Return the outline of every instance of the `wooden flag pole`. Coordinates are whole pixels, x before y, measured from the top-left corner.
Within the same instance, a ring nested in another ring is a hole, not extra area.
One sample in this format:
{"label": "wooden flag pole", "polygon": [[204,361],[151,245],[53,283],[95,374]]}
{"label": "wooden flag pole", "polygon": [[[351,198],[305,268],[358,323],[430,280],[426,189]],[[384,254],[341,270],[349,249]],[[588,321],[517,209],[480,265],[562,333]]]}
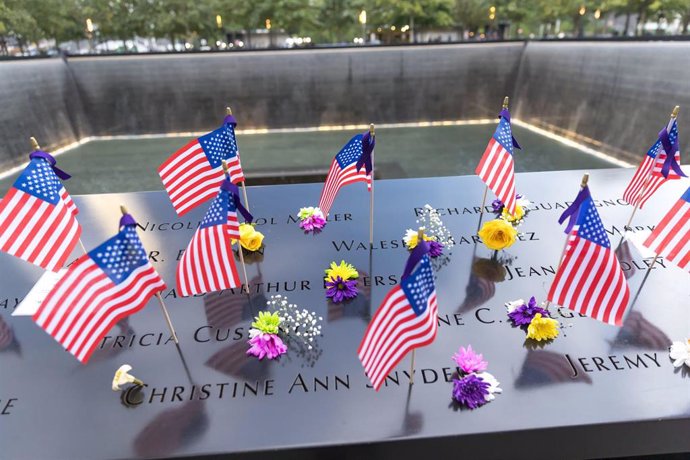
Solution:
{"label": "wooden flag pole", "polygon": [[[563,248],[560,254],[558,261],[556,272],[559,270],[567,248],[570,236],[569,234],[568,234],[564,243]],[[588,184],[589,174],[585,173],[583,176],[580,187],[581,190],[585,188]],[[547,299],[546,308],[550,306],[551,301]]]}
{"label": "wooden flag pole", "polygon": [[[485,205],[489,187],[486,184],[485,188],[481,206],[480,211],[480,217],[477,230],[478,229],[479,231],[483,217],[483,216],[485,209]],[[509,97],[505,96],[503,101],[502,108],[503,109],[508,109],[509,105]]]}
{"label": "wooden flag pole", "polygon": [[[32,136],[30,139],[31,146],[33,151],[37,151],[41,149],[39,144],[36,138]],[[87,251],[80,236],[78,240],[78,241],[82,250],[86,255]]]}
{"label": "wooden flag pole", "polygon": [[[374,152],[372,151],[371,161],[372,163],[371,179],[370,202],[370,249],[373,248],[373,232],[374,210],[374,178],[375,172],[373,167],[374,165]],[[375,138],[375,128],[373,123],[371,123],[369,129],[370,136],[372,143]],[[372,275],[370,272],[370,276]]]}
{"label": "wooden flag pole", "polygon": [[[652,172],[651,171],[645,182],[642,188],[638,194],[636,198],[636,203],[628,221],[624,228],[625,229],[630,228],[632,222],[635,214],[639,206],[639,200],[644,194],[648,186],[651,181],[651,177]],[[669,122],[666,129],[668,133],[671,129],[674,121],[677,117],[679,113],[680,106],[675,106],[671,114]]]}
{"label": "wooden flag pole", "polygon": [[[409,385],[413,385],[414,383],[415,356],[416,349],[413,349],[411,353],[411,361],[410,376]],[[425,227],[419,227],[417,235],[417,245],[424,241],[424,235]]]}
{"label": "wooden flag pole", "polygon": [[[248,279],[245,262],[244,260],[242,248],[240,239],[238,238],[237,242],[238,246],[238,252],[241,264],[245,282],[244,285],[244,289],[247,294],[250,292],[248,284]],[[228,173],[228,169],[227,162],[223,159],[222,166],[226,177],[229,177]]]}
{"label": "wooden flag pole", "polygon": [[[163,312],[166,321],[172,336],[175,344],[179,344],[179,342],[168,312],[163,300],[159,292],[158,291],[155,295]],[[121,205],[120,208],[122,215],[129,214],[127,209],[124,205]]]}
{"label": "wooden flag pole", "polygon": [[[245,181],[243,180],[240,184],[242,189],[244,201],[244,205],[247,210],[250,211],[250,206],[249,206],[247,194],[246,189]],[[226,106],[226,115],[232,115],[232,110],[230,106]]]}

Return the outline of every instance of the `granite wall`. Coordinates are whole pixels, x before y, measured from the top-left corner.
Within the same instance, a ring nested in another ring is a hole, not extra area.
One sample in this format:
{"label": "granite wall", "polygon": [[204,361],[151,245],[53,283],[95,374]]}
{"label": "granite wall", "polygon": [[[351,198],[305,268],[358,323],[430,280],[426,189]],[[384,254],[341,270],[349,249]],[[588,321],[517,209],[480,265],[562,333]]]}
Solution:
{"label": "granite wall", "polygon": [[53,148],[69,144],[91,133],[90,126],[70,69],[63,59],[36,59],[20,61],[0,62],[0,165],[0,172],[25,161],[30,149],[29,137],[34,136],[44,148]]}
{"label": "granite wall", "polygon": [[690,42],[530,42],[522,56],[515,92],[514,117],[571,138],[635,163],[640,162],[640,156],[656,139],[657,134],[667,121],[674,106],[680,105],[679,127],[681,134],[681,147],[689,144],[685,140],[690,133]]}
{"label": "granite wall", "polygon": [[[651,143],[675,104],[690,109],[690,42],[514,42],[493,44],[476,44],[165,55],[142,55],[0,62],[0,96],[4,102],[0,117],[0,171],[25,160],[31,134],[51,150],[89,135],[110,135],[200,131],[214,128],[222,118],[225,104],[231,104],[242,128],[278,128],[374,122],[379,123],[495,117],[504,94],[512,96],[511,109],[515,117],[584,142],[598,149],[637,161],[641,150]],[[680,114],[681,132],[690,132],[690,115]]]}

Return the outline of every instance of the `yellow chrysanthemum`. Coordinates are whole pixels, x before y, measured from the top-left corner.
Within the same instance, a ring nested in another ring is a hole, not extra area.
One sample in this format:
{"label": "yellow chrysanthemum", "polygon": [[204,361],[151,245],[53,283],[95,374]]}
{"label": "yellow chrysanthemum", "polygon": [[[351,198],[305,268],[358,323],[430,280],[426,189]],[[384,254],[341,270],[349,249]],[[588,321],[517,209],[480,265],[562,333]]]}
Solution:
{"label": "yellow chrysanthemum", "polygon": [[357,271],[354,266],[342,260],[339,265],[334,262],[331,262],[330,268],[325,270],[326,275],[324,279],[328,281],[331,279],[335,279],[339,276],[344,280],[355,279],[359,276]]}
{"label": "yellow chrysanthemum", "polygon": [[[261,232],[255,230],[254,225],[244,223],[239,226],[240,239],[240,243],[242,247],[250,251],[256,251],[261,248],[263,242],[264,236]],[[232,244],[236,244],[237,240],[232,240]]]}
{"label": "yellow chrysanthemum", "polygon": [[[412,250],[417,246],[418,242],[418,232],[409,228],[403,238],[403,240],[408,250]],[[424,233],[424,241],[435,241],[435,238]]]}
{"label": "yellow chrysanthemum", "polygon": [[501,218],[505,220],[512,223],[520,220],[525,216],[525,212],[522,206],[516,204],[515,214],[511,214],[505,206],[502,212]]}
{"label": "yellow chrysanthemum", "polygon": [[478,234],[482,241],[489,249],[496,250],[501,250],[511,246],[515,242],[517,235],[517,230],[509,223],[501,219],[496,219],[484,223]]}
{"label": "yellow chrysanthemum", "polygon": [[537,313],[529,324],[527,332],[527,337],[538,341],[554,339],[559,335],[559,325],[557,320],[543,316],[539,313]]}

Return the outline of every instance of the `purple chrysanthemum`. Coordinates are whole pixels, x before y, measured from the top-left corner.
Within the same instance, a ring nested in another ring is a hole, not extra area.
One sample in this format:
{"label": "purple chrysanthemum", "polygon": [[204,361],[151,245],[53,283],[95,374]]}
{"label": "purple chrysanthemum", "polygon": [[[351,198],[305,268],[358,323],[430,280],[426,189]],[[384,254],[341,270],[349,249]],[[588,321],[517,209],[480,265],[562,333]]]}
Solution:
{"label": "purple chrysanthemum", "polygon": [[455,401],[466,406],[470,409],[474,409],[484,405],[487,401],[487,397],[489,394],[489,390],[490,384],[474,374],[470,374],[460,379],[453,379],[453,390],[452,394]]}
{"label": "purple chrysanthemum", "polygon": [[257,357],[260,361],[266,356],[270,361],[287,352],[287,347],[278,335],[274,334],[261,333],[247,341],[252,347],[247,351],[247,355],[251,355]]}
{"label": "purple chrysanthemum", "polygon": [[437,257],[443,254],[443,250],[444,246],[442,243],[432,240],[428,241],[430,250],[429,255],[433,258]]}
{"label": "purple chrysanthemum", "polygon": [[483,354],[477,354],[469,344],[467,348],[461,347],[459,348],[458,352],[453,355],[452,358],[460,369],[467,374],[475,372],[481,372],[487,369],[488,363],[483,360]]}
{"label": "purple chrysanthemum", "polygon": [[538,306],[535,297],[531,297],[528,304],[520,306],[508,314],[509,319],[513,322],[514,325],[520,327],[529,325],[536,314],[539,313],[544,317],[550,317],[549,312],[546,310]]}
{"label": "purple chrysanthemum", "polygon": [[339,303],[344,300],[356,297],[358,293],[357,287],[357,280],[344,280],[339,275],[334,279],[332,278],[326,282],[326,289],[327,287],[326,295],[329,299],[330,297],[334,303]]}
{"label": "purple chrysanthemum", "polygon": [[504,203],[499,199],[494,199],[491,204],[493,213],[499,215],[502,213],[504,207]]}
{"label": "purple chrysanthemum", "polygon": [[306,232],[312,232],[321,230],[326,224],[326,220],[322,216],[318,215],[312,215],[300,221],[299,226]]}

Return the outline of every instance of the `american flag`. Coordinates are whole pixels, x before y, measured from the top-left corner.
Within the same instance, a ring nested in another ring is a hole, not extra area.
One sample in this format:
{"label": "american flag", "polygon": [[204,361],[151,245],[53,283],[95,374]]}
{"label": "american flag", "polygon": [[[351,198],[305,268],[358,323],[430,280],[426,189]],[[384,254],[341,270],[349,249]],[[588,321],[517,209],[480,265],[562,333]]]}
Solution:
{"label": "american flag", "polygon": [[[365,147],[367,147],[370,155],[373,148],[373,141],[368,132],[364,134],[358,134],[351,139],[340,151],[333,160],[326,179],[319,202],[319,207],[325,216],[327,216],[338,192],[343,186],[357,182],[366,182],[368,190],[371,191],[372,172],[361,166],[361,158],[367,154]],[[367,146],[363,145],[367,142]]]}
{"label": "american flag", "polygon": [[[474,267],[477,262],[485,262],[482,265],[493,263],[492,259],[485,259],[474,257],[471,269],[468,283],[466,287],[466,296],[462,304],[458,307],[457,312],[462,313],[470,311],[487,302],[495,295],[496,290],[495,281],[485,276],[478,276],[475,272]],[[500,268],[500,265],[497,261],[496,263]]]}
{"label": "american flag", "polygon": [[562,306],[610,324],[620,326],[629,301],[630,294],[627,282],[607,236],[603,225],[590,194],[589,190],[586,186],[581,193],[582,199],[574,226],[570,233],[564,257],[549,291],[548,300]]}
{"label": "american flag", "polygon": [[488,144],[475,172],[505,205],[510,213],[514,215],[516,208],[516,199],[514,165],[513,155],[514,151],[514,144],[508,110],[504,110],[494,134]]}
{"label": "american flag", "polygon": [[403,277],[401,284],[392,289],[385,298],[372,319],[358,348],[358,355],[374,388],[378,391],[384,382],[387,375],[404,357],[410,350],[430,344],[435,338],[437,330],[438,307],[431,263],[428,255],[424,255],[417,267],[409,276]]}
{"label": "american flag", "polygon": [[182,296],[187,296],[237,287],[240,283],[232,249],[231,239],[240,239],[238,215],[234,195],[225,187],[221,187],[200,225],[196,231],[177,267],[177,284],[178,290]]}
{"label": "american flag", "polygon": [[[668,170],[667,177],[662,173],[662,168],[667,159],[667,153],[660,137],[649,150],[640,164],[629,184],[624,192],[623,197],[630,205],[637,206],[641,209],[646,202],[666,180],[675,180],[681,177],[677,172],[672,169]],[[677,121],[673,118],[670,128],[667,128],[669,142],[672,147],[674,157],[676,163],[680,163],[680,152],[678,148],[678,128]]]}
{"label": "american flag", "polygon": [[80,238],[81,228],[75,217],[78,212],[76,207],[56,174],[48,162],[41,158],[33,158],[0,203],[0,250],[52,271],[59,271],[62,267]]}
{"label": "american flag", "polygon": [[158,171],[167,192],[178,215],[183,215],[195,207],[213,197],[223,178],[222,160],[226,160],[232,182],[237,183],[244,181],[244,177],[241,165],[234,129],[234,118],[228,116],[223,126],[192,141],[175,153],[159,167]]}
{"label": "american flag", "polygon": [[643,245],[649,248],[657,254],[672,262],[684,270],[690,268],[690,188],[688,188],[682,196],[662,219],[649,236],[644,242]]}
{"label": "american flag", "polygon": [[[148,260],[147,253],[138,237],[134,220],[126,214],[121,222],[120,232],[80,258],[70,266],[65,274],[49,293],[33,316],[34,321],[60,343],[82,363],[86,363],[107,332],[121,319],[142,309],[151,296],[165,289],[165,284]],[[123,223],[128,216],[132,223]]]}

